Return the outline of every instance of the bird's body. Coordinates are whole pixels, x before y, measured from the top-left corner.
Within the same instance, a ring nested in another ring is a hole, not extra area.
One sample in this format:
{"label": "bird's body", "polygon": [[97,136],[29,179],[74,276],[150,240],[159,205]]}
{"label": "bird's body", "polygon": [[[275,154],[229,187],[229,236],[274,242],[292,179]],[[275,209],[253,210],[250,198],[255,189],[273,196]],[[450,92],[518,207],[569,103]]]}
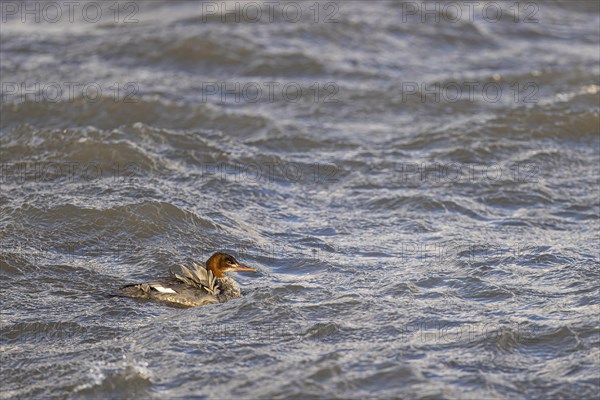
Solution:
{"label": "bird's body", "polygon": [[240,288],[234,280],[224,274],[228,271],[255,271],[255,269],[240,265],[233,257],[223,253],[215,253],[206,263],[206,267],[193,263],[191,269],[181,265],[181,274],[176,274],[151,282],[127,285],[120,289],[117,294],[124,295],[130,297],[155,300],[192,307],[229,301],[230,300],[241,296]]}

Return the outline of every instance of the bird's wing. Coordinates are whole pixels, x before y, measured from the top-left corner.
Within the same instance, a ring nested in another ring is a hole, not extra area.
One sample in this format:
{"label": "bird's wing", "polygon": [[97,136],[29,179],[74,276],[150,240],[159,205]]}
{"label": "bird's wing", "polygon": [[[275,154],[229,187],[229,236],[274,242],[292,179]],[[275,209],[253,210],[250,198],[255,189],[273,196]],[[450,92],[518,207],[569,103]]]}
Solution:
{"label": "bird's wing", "polygon": [[185,284],[199,288],[205,289],[209,293],[213,295],[218,295],[220,291],[216,279],[211,271],[206,269],[197,263],[193,263],[192,268],[188,268],[182,265],[180,266],[181,270],[181,274],[174,274],[174,278]]}

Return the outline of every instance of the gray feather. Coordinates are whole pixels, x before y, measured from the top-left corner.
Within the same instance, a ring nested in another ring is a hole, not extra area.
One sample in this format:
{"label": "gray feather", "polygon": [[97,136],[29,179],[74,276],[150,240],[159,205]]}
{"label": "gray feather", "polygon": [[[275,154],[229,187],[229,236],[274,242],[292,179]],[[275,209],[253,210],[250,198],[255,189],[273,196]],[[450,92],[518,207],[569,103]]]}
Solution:
{"label": "gray feather", "polygon": [[192,264],[193,269],[190,269],[182,265],[180,267],[184,276],[178,274],[174,274],[175,278],[184,283],[198,288],[202,288],[212,295],[218,295],[220,291],[213,273],[200,265],[196,263]]}

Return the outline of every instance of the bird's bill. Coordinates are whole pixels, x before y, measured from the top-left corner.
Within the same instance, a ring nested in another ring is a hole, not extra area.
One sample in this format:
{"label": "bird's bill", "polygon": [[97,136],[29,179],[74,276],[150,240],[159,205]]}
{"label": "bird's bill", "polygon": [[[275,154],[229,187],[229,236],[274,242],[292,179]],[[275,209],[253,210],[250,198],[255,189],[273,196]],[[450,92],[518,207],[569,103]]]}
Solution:
{"label": "bird's bill", "polygon": [[251,271],[255,272],[257,270],[254,268],[248,267],[240,264],[236,264],[238,265],[233,266],[233,269],[237,271]]}

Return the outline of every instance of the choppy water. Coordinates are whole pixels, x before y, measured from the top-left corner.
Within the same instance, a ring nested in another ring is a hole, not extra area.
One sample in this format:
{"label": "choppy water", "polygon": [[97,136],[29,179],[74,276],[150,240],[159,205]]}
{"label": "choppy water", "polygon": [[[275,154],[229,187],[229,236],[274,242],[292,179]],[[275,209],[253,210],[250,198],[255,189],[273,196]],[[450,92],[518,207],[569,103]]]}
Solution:
{"label": "choppy water", "polygon": [[[62,16],[48,3],[3,2],[0,47],[2,80],[0,232],[2,289],[1,398],[73,397],[78,398],[476,398],[594,398],[599,393],[599,133],[600,13],[596,1],[479,4],[470,11],[459,3],[363,2],[280,3],[271,13],[263,2],[261,19],[246,3],[140,2],[106,3],[97,23],[93,8],[75,9],[71,23],[66,4],[58,2]],[[205,259],[215,250],[228,250],[259,273],[238,275],[245,297],[222,305],[185,309],[106,296],[120,285],[159,277],[177,263]],[[232,12],[222,20],[223,6]]]}

